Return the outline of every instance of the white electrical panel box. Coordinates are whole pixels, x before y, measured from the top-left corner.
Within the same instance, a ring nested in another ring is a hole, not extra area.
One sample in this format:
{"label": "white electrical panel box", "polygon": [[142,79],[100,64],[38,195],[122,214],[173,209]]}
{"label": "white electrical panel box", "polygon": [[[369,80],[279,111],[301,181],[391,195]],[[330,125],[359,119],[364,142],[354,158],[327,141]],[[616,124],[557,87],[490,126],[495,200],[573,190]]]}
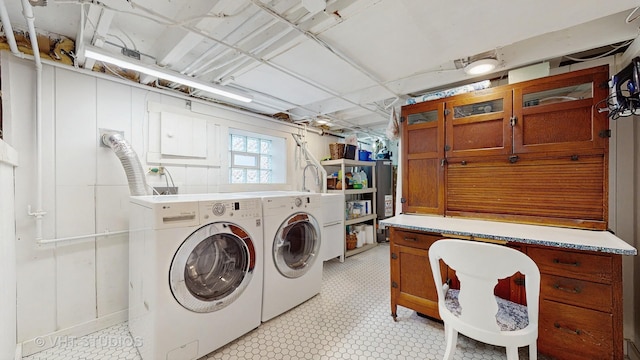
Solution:
{"label": "white electrical panel box", "polygon": [[207,158],[207,124],[206,120],[167,112],[161,112],[160,129],[161,134],[160,142],[162,155],[177,156],[187,158]]}

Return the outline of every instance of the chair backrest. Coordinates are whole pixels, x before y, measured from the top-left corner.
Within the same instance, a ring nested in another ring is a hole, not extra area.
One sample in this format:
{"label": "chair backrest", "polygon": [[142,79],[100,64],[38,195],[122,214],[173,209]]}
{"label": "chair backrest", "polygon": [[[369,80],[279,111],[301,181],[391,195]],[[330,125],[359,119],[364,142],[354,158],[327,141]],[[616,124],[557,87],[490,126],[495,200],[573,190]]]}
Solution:
{"label": "chair backrest", "polygon": [[[447,324],[448,319],[457,330],[468,336],[478,340],[496,345],[501,345],[501,338],[503,334],[496,322],[496,315],[498,311],[498,305],[494,293],[494,289],[499,279],[507,278],[519,272],[525,275],[525,286],[529,323],[527,327],[512,333],[534,331],[537,337],[540,278],[539,268],[528,256],[521,252],[506,246],[475,241],[450,239],[437,240],[430,248],[429,253],[430,263],[435,282],[438,295],[440,315]],[[442,277],[438,260],[442,260],[455,271],[460,283],[460,290],[458,299],[462,314],[455,316],[445,306],[445,290],[442,285]]]}

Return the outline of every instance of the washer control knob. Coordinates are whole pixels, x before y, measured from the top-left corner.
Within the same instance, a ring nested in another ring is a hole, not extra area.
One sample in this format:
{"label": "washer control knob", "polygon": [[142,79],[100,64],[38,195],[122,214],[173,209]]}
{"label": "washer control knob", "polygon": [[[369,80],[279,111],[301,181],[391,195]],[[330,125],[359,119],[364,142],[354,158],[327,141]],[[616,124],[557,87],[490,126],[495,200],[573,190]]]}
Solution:
{"label": "washer control knob", "polygon": [[215,203],[212,208],[213,215],[220,216],[224,215],[225,211],[225,207],[223,203]]}
{"label": "washer control knob", "polygon": [[295,206],[298,207],[302,206],[303,201],[302,200],[302,199],[298,197],[296,198],[295,199]]}

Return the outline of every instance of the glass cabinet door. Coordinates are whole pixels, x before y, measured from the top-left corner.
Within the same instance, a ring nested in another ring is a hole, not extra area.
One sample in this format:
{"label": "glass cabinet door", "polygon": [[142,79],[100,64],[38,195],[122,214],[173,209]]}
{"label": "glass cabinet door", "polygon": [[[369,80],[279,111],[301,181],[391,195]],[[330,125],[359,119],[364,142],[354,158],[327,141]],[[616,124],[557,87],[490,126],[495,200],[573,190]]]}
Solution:
{"label": "glass cabinet door", "polygon": [[577,150],[602,149],[606,146],[606,130],[608,126],[607,113],[599,113],[596,104],[608,96],[608,89],[606,85],[608,78],[608,72],[598,68],[584,70],[582,76],[571,73],[556,77],[551,81],[527,82],[514,88],[514,111],[517,121],[514,127],[514,149],[516,153],[525,153],[547,151],[562,151],[573,152]]}
{"label": "glass cabinet door", "polygon": [[509,154],[512,150],[512,130],[509,122],[512,112],[511,91],[497,88],[460,96],[446,103],[446,115],[445,126],[446,140],[445,151],[448,159],[457,158],[463,159],[468,157]]}
{"label": "glass cabinet door", "polygon": [[431,101],[403,107],[402,112],[402,136],[403,196],[403,213],[421,213],[444,214],[444,101]]}

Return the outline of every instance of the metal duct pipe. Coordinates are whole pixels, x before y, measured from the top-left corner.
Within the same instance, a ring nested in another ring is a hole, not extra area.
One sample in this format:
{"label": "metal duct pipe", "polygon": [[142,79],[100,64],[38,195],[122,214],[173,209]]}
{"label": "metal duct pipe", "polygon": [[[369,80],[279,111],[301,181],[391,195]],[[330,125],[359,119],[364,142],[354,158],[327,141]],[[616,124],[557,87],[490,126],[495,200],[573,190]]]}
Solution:
{"label": "metal duct pipe", "polygon": [[131,196],[148,195],[145,174],[141,164],[137,155],[129,143],[124,138],[120,133],[105,133],[102,137],[102,142],[113,150],[123,165],[128,180]]}

